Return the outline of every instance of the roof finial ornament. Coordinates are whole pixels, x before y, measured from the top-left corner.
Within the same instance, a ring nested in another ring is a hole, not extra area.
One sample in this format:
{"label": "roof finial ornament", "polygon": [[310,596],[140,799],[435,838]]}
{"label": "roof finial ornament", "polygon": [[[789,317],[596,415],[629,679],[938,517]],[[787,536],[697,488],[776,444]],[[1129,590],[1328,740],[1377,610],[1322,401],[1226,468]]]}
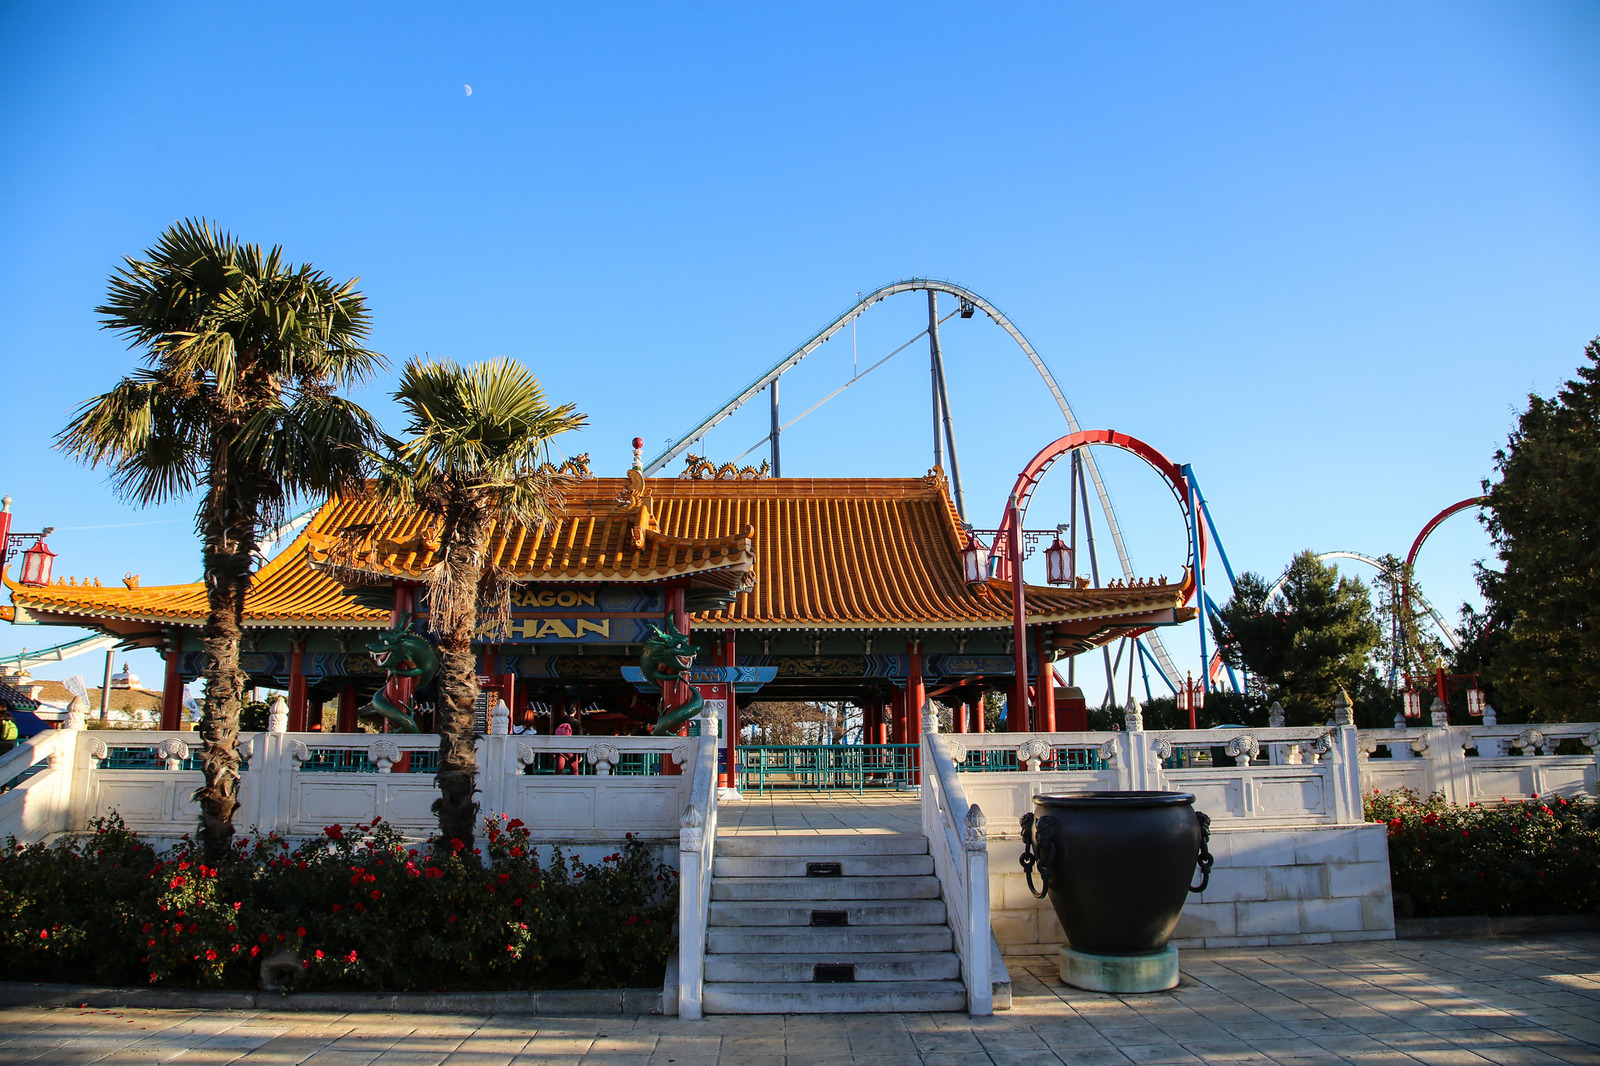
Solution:
{"label": "roof finial ornament", "polygon": [[642,437],[636,437],[632,439],[633,456],[632,469],[643,471],[643,466],[642,454],[644,442]]}

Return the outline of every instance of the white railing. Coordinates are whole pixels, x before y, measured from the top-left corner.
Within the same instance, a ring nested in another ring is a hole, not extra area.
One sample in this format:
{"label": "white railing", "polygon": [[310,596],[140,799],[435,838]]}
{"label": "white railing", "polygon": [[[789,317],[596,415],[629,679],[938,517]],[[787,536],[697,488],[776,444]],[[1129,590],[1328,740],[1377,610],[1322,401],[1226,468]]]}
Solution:
{"label": "white railing", "polygon": [[[478,785],[483,812],[521,818],[537,839],[578,844],[615,842],[626,833],[664,844],[676,837],[691,781],[687,775],[661,772],[665,758],[688,764],[692,740],[678,737],[559,737],[502,734],[478,738]],[[63,729],[41,734],[0,760],[0,785],[23,778],[0,796],[0,840],[10,833],[23,842],[85,827],[91,819],[117,812],[132,830],[154,837],[175,837],[195,830],[199,809],[192,796],[204,779],[194,759],[203,747],[196,732]],[[437,827],[431,806],[438,793],[433,777],[438,741],[433,735],[288,733],[241,734],[240,804],[234,821],[241,833],[274,831],[287,836],[313,836],[332,824],[352,825],[381,817],[403,831],[422,837]]]}
{"label": "white railing", "polygon": [[1536,795],[1600,795],[1600,725],[1588,723],[1450,726],[1441,721],[1424,728],[1356,730],[1348,701],[1341,695],[1334,702],[1332,722],[1325,726],[1146,731],[1137,703],[1129,703],[1120,732],[957,734],[945,738],[968,798],[992,812],[1027,811],[1034,795],[1047,790],[1178,790],[1195,793],[1197,804],[1215,820],[1280,825],[1348,825],[1363,821],[1362,794],[1408,787],[1424,795],[1439,793],[1453,803],[1510,801]]}
{"label": "white railing", "polygon": [[938,717],[926,704],[922,710],[922,749],[921,824],[933,858],[968,993],[970,1015],[989,1016],[994,1010],[991,947],[990,897],[986,821],[980,806],[969,803],[948,742],[938,731]]}
{"label": "white railing", "polygon": [[[1600,725],[1593,723],[1556,723],[1532,725],[1438,725],[1423,729],[1363,730],[1360,737],[1362,784],[1367,792],[1409,787],[1425,795],[1440,793],[1453,804],[1480,803],[1547,795],[1600,795]],[[1557,754],[1557,748],[1587,747],[1588,753]],[[1388,758],[1374,757],[1387,752]]]}
{"label": "white railing", "polygon": [[65,811],[70,801],[75,736],[63,731],[49,731],[20,742],[0,759],[0,809],[0,843],[12,836],[23,842],[36,841],[66,828]]}
{"label": "white railing", "polygon": [[707,927],[718,818],[718,775],[717,720],[707,715],[699,717],[700,735],[692,740],[692,772],[683,776],[691,782],[687,803],[682,812],[679,834],[679,861],[678,1016],[687,1019],[701,1019]]}

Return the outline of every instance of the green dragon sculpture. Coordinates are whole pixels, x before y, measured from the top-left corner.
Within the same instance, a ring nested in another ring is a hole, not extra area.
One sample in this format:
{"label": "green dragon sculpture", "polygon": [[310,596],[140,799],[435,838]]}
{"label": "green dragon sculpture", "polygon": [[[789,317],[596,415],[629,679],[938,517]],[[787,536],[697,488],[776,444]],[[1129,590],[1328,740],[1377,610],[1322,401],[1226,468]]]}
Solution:
{"label": "green dragon sculpture", "polygon": [[409,629],[409,615],[396,628],[386,631],[375,641],[366,646],[373,659],[388,675],[385,685],[374,696],[370,705],[363,711],[392,723],[398,732],[419,733],[412,696],[416,689],[427,685],[438,671],[438,659],[432,643]]}
{"label": "green dragon sculpture", "polygon": [[[673,620],[668,618],[666,632],[655,626],[649,626],[652,635],[644,645],[640,659],[640,671],[645,678],[660,683],[679,683],[692,667],[700,649],[688,643],[688,638],[679,632]],[[704,706],[704,700],[698,688],[686,684],[691,697],[684,704],[672,709],[663,708],[658,721],[652,732],[656,737],[675,734],[678,729],[698,715]]]}

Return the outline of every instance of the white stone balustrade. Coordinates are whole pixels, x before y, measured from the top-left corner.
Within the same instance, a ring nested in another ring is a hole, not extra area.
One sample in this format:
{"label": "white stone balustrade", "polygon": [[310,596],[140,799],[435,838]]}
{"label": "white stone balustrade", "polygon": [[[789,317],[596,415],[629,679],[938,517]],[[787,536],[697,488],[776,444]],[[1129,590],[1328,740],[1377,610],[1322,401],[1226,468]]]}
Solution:
{"label": "white stone balustrade", "polygon": [[[921,823],[938,876],[968,996],[968,1012],[974,1016],[990,1016],[995,1010],[994,993],[998,953],[991,957],[992,943],[987,819],[981,807],[968,801],[954,757],[958,750],[951,738],[940,735],[938,716],[925,706],[922,712],[921,764],[922,768]],[[1049,749],[1037,744],[1023,753],[1022,763],[1037,769],[1039,759],[1049,756]]]}
{"label": "white stone balustrade", "polygon": [[[690,780],[688,774],[660,774],[663,756],[688,763],[691,740],[677,737],[556,737],[522,734],[479,737],[477,750],[479,799],[484,814],[521,818],[538,841],[613,845],[627,832],[664,846],[676,838]],[[172,838],[194,831],[199,809],[191,797],[202,781],[200,770],[180,768],[201,746],[197,733],[130,730],[60,730],[40,734],[0,760],[0,785],[28,774],[0,797],[0,839],[9,834],[26,841],[85,827],[91,819],[116,811],[133,830],[155,838]],[[288,733],[241,734],[240,806],[236,821],[241,834],[272,831],[291,837],[316,835],[330,824],[352,825],[382,818],[408,834],[425,837],[438,823],[430,807],[438,795],[432,771],[439,744],[433,735]],[[669,847],[662,858],[673,862],[678,849]]]}

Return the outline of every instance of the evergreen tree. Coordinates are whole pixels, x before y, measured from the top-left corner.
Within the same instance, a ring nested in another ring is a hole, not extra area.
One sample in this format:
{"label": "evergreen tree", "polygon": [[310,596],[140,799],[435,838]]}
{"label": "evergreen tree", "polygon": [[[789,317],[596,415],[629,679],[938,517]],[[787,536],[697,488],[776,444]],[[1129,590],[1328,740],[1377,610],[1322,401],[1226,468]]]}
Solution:
{"label": "evergreen tree", "polygon": [[1586,346],[1586,361],[1553,399],[1532,395],[1507,443],[1494,457],[1500,482],[1483,486],[1489,498],[1485,520],[1503,569],[1478,568],[1478,583],[1487,603],[1487,618],[1476,634],[1486,675],[1499,696],[1530,721],[1592,720],[1600,697],[1600,337]]}
{"label": "evergreen tree", "polygon": [[1233,597],[1221,608],[1214,634],[1228,664],[1248,671],[1263,703],[1280,702],[1291,725],[1326,721],[1334,697],[1342,687],[1353,693],[1365,687],[1371,670],[1369,659],[1381,640],[1367,588],[1360,580],[1339,576],[1336,567],[1320,562],[1310,550],[1298,553],[1287,570],[1281,590],[1272,594],[1270,582],[1253,573],[1243,574],[1235,584]]}

